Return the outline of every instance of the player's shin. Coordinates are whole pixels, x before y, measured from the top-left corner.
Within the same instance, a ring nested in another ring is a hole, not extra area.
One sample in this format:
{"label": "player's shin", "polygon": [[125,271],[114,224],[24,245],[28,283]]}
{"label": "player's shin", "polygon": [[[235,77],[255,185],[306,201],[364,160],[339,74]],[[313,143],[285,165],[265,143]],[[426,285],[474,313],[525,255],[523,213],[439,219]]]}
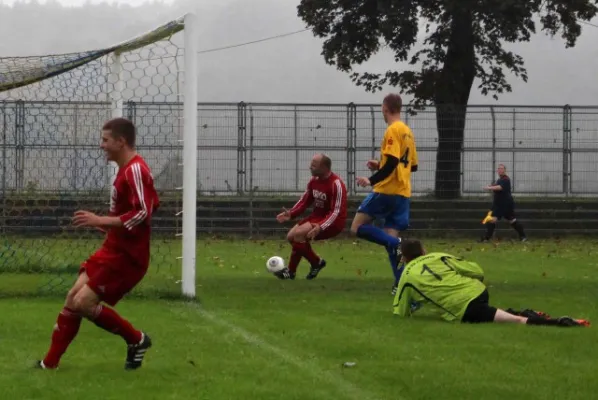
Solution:
{"label": "player's shin", "polygon": [[299,245],[298,243],[294,242],[292,244],[292,249],[291,254],[289,259],[288,268],[290,273],[295,274],[302,257],[302,250]]}
{"label": "player's shin", "polygon": [[400,239],[397,238],[390,235],[383,230],[374,226],[370,224],[363,224],[358,228],[356,233],[358,237],[377,244],[384,246],[388,248],[397,248],[400,243]]}
{"label": "player's shin", "polygon": [[513,228],[518,234],[520,239],[522,239],[526,238],[526,236],[522,225],[519,221],[515,220],[511,225]]}
{"label": "player's shin", "polygon": [[76,336],[79,330],[82,318],[78,314],[66,307],[65,307],[58,316],[52,335],[51,341],[51,345],[46,355],[43,360],[44,367],[49,368],[57,368],[61,358],[68,348],[70,344]]}
{"label": "player's shin", "polygon": [[486,232],[484,238],[486,240],[490,240],[492,237],[494,233],[496,227],[496,223],[490,222],[486,224]]}
{"label": "player's shin", "polygon": [[90,319],[97,326],[109,332],[120,336],[125,340],[127,344],[137,344],[141,342],[143,335],[141,331],[136,330],[130,322],[123,318],[114,310],[99,304],[95,310],[92,317]]}

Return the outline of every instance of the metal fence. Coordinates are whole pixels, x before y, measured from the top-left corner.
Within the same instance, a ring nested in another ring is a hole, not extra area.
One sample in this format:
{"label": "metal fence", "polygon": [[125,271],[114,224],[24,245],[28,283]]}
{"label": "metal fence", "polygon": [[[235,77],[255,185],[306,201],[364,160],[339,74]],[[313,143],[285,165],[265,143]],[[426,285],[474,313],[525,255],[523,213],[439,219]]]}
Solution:
{"label": "metal fence", "polygon": [[[313,153],[324,151],[332,157],[334,170],[346,180],[350,194],[359,194],[368,190],[355,187],[354,177],[367,173],[366,160],[377,156],[385,125],[378,105],[286,104],[199,104],[198,137],[198,188],[201,195],[281,194],[302,192],[309,178],[308,165]],[[534,195],[578,196],[598,194],[598,107],[469,106],[466,118],[465,138],[461,151],[461,195],[481,195],[481,187],[495,179],[496,164],[504,162],[513,181],[514,193]],[[99,148],[100,128],[103,121],[110,117],[110,103],[42,102],[0,102],[0,191],[63,191],[70,192],[100,190],[106,187],[111,173]],[[138,148],[153,169],[159,190],[171,190],[182,185],[181,103],[138,103],[128,102],[123,113],[137,124],[139,131]],[[414,116],[405,113],[404,119],[414,131],[419,157],[419,171],[413,175],[414,195],[426,195],[434,190],[437,146],[436,111],[430,107]]]}

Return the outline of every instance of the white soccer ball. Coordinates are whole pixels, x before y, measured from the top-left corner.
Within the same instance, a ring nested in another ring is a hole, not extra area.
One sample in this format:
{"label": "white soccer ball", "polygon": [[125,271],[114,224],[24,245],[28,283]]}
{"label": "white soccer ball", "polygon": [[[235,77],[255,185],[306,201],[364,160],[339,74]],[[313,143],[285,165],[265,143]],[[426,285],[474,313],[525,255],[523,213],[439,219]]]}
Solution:
{"label": "white soccer ball", "polygon": [[284,259],[278,256],[274,256],[270,258],[269,258],[266,265],[267,270],[271,273],[274,273],[282,270],[285,268]]}

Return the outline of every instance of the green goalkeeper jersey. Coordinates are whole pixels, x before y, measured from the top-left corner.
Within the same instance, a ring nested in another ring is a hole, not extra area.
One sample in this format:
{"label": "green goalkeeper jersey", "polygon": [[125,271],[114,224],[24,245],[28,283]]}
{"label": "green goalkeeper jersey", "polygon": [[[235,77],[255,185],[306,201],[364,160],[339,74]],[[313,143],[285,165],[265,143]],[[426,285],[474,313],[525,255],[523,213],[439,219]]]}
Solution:
{"label": "green goalkeeper jersey", "polygon": [[413,260],[406,265],[401,277],[393,306],[393,313],[402,316],[410,316],[412,312],[411,306],[413,302],[430,304],[438,308],[442,314],[442,318],[448,321],[461,320],[470,301],[482,294],[486,288],[482,282],[484,278],[484,273],[482,269],[477,263],[468,261],[445,253],[430,253]]}

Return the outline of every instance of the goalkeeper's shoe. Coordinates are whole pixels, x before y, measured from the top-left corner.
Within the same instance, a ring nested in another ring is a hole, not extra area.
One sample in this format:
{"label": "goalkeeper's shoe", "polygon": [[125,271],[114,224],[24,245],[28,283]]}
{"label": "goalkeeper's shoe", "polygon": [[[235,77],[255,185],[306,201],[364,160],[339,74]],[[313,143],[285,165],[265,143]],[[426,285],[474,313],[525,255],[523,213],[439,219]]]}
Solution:
{"label": "goalkeeper's shoe", "polygon": [[315,266],[311,266],[309,272],[306,277],[307,280],[311,280],[315,279],[321,270],[326,267],[326,262],[324,259],[320,259],[319,263]]}
{"label": "goalkeeper's shoe", "polygon": [[489,211],[486,216],[482,221],[482,224],[486,224],[487,222],[491,221],[493,217],[492,216],[492,211]]}
{"label": "goalkeeper's shoe", "polygon": [[576,319],[566,316],[561,317],[557,318],[558,324],[559,326],[568,327],[579,326],[588,327],[590,326],[590,322],[586,320],[580,319]]}
{"label": "goalkeeper's shoe", "polygon": [[288,268],[285,268],[281,270],[273,273],[276,277],[282,280],[291,279],[289,280],[294,280],[295,278],[295,273],[290,271]]}
{"label": "goalkeeper's shoe", "polygon": [[152,346],[152,342],[150,337],[146,333],[142,332],[142,339],[140,343],[136,344],[128,345],[127,351],[127,355],[125,365],[125,370],[133,370],[138,368],[142,366],[143,360],[148,349]]}

